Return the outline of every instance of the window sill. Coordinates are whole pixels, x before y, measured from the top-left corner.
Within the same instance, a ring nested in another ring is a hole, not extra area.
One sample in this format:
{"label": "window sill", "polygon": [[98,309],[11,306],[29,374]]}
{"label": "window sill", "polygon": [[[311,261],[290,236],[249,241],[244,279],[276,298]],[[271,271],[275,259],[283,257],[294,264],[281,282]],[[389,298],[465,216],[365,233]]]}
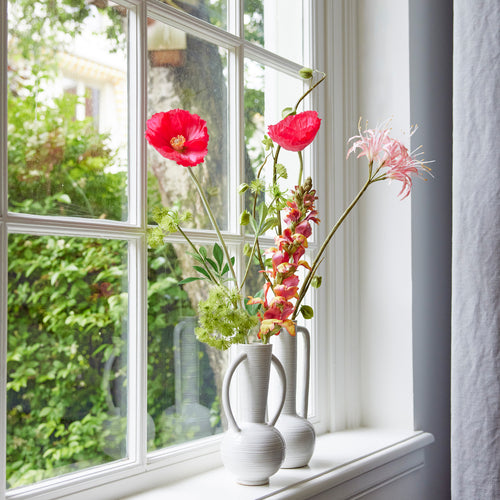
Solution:
{"label": "window sill", "polygon": [[424,466],[424,448],[434,441],[432,434],[421,432],[397,431],[375,429],[357,429],[318,436],[314,455],[307,467],[296,469],[283,469],[271,477],[269,485],[263,486],[243,486],[236,483],[233,476],[222,467],[217,468],[149,491],[126,497],[129,500],[154,500],[166,498],[182,498],[186,500],[198,497],[202,490],[204,499],[236,498],[240,500],[269,498],[276,499],[304,499],[328,490],[337,498],[346,498],[369,489],[374,489],[389,483]]}

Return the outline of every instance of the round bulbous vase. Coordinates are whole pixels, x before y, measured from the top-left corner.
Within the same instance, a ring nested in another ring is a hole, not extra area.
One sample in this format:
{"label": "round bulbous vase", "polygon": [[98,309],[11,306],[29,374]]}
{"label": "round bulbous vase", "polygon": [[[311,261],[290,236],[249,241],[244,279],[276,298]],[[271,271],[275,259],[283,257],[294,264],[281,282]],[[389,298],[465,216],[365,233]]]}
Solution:
{"label": "round bulbous vase", "polygon": [[[281,364],[272,353],[272,344],[238,344],[231,347],[236,354],[224,377],[222,392],[222,401],[228,424],[228,429],[223,437],[221,449],[222,459],[225,467],[235,475],[238,483],[245,485],[261,485],[269,483],[269,478],[279,470],[285,455],[285,443],[280,433],[274,426],[284,404],[286,385],[285,373]],[[275,415],[267,422],[265,422],[271,363],[275,365],[281,385],[281,400]],[[238,383],[239,415],[237,424],[230,402],[230,387],[235,371],[239,366]]]}
{"label": "round bulbous vase", "polygon": [[[316,437],[313,425],[307,419],[309,388],[310,337],[308,330],[304,327],[296,325],[296,335],[291,335],[284,329],[276,336],[272,338],[273,349],[276,356],[282,363],[285,373],[287,383],[285,401],[283,408],[276,425],[284,439],[286,450],[282,468],[297,468],[306,466],[309,462],[314,450]],[[304,342],[304,350],[302,364],[303,390],[301,395],[302,405],[301,415],[297,411],[297,334],[302,334]],[[271,382],[272,389],[271,393],[274,395],[276,391],[274,377]]]}

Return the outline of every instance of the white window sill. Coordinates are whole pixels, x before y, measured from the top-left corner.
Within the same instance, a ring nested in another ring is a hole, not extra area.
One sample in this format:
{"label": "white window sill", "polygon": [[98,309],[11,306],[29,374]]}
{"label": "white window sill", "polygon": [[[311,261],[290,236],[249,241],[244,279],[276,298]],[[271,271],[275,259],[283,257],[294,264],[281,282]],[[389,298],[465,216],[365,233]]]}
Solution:
{"label": "white window sill", "polygon": [[201,492],[204,500],[227,498],[238,498],[238,500],[271,498],[276,499],[305,499],[330,489],[335,498],[347,498],[360,492],[379,487],[407,474],[424,467],[424,448],[435,440],[431,434],[422,432],[397,431],[376,429],[357,429],[329,434],[318,437],[315,452],[308,467],[297,469],[283,469],[271,477],[269,485],[263,486],[243,486],[236,483],[234,477],[221,466],[201,474],[141,493],[126,497],[129,500],[154,500],[168,498],[199,499]]}

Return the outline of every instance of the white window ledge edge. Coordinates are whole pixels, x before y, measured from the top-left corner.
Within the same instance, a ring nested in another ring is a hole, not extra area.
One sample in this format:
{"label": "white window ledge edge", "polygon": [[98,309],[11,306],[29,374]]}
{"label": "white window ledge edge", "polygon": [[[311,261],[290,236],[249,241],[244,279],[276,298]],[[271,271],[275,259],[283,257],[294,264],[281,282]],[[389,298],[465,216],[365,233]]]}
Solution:
{"label": "white window ledge edge", "polygon": [[146,466],[120,466],[120,462],[116,462],[117,471],[89,469],[79,481],[68,476],[54,479],[45,484],[39,483],[31,488],[7,491],[7,500],[52,500],[56,499],[85,500],[92,498],[102,500],[162,500],[166,498],[199,499],[201,491],[204,500],[227,498],[235,498],[239,500],[278,499],[306,499],[323,492],[328,491],[337,500],[352,498],[390,483],[395,480],[420,469],[425,465],[424,449],[435,440],[431,434],[421,431],[360,428],[321,435],[317,439],[314,454],[308,466],[298,469],[282,469],[272,476],[267,486],[244,486],[237,484],[234,477],[221,464],[219,440],[210,440],[203,453],[195,458],[187,456],[163,466],[160,460],[154,460]]}
{"label": "white window ledge edge", "polygon": [[434,441],[433,436],[427,432],[362,428],[326,434],[318,437],[314,454],[308,466],[300,469],[282,469],[270,478],[269,486],[243,486],[236,483],[234,477],[222,467],[217,468],[137,494],[121,497],[130,500],[155,500],[167,498],[198,499],[202,491],[204,500],[226,498],[236,498],[240,500],[275,499],[305,499],[325,491],[331,491],[335,499],[350,498],[354,495],[373,490],[420,469],[425,465],[424,449]]}

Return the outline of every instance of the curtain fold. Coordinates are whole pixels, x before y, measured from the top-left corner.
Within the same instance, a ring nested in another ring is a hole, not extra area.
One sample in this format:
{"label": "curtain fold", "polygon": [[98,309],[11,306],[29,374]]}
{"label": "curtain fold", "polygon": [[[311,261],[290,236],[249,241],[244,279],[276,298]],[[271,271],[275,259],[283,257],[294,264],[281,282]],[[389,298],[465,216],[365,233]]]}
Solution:
{"label": "curtain fold", "polygon": [[500,500],[500,140],[500,0],[455,0],[454,6],[453,205],[452,311],[451,455],[452,465],[452,498],[456,500]]}

